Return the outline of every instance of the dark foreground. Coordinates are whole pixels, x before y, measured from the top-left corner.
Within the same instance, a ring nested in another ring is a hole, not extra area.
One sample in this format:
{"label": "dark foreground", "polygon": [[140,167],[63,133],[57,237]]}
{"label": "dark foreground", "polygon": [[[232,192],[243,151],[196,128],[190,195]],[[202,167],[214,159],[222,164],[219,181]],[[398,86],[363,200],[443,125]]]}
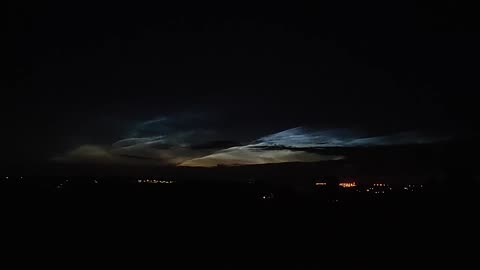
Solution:
{"label": "dark foreground", "polygon": [[429,267],[447,265],[457,267],[474,266],[478,243],[478,210],[476,193],[422,193],[407,195],[392,194],[378,198],[362,197],[336,199],[332,197],[325,198],[285,191],[276,191],[274,198],[264,197],[266,190],[225,185],[174,185],[161,187],[121,185],[76,186],[59,190],[10,185],[1,187],[1,200],[3,241],[14,254],[41,254],[40,260],[48,262],[73,257],[65,266],[82,264],[97,258],[109,260],[112,266],[133,259],[135,267],[147,262],[157,266],[174,265],[176,269],[190,266],[229,269],[314,269],[344,266],[367,267]]}

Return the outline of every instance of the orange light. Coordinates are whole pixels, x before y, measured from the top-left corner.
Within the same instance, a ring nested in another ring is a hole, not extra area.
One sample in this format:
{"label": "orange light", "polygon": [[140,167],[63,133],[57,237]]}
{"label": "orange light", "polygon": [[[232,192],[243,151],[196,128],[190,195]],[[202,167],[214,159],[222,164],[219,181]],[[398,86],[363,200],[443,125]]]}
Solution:
{"label": "orange light", "polygon": [[338,186],[345,188],[352,188],[357,186],[356,182],[342,182],[338,184],[340,185]]}

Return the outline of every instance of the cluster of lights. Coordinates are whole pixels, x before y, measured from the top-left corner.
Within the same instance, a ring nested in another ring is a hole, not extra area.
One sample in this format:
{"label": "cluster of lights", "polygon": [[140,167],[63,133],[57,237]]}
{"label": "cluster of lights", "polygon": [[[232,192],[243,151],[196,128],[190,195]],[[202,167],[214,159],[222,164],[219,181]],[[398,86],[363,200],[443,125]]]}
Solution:
{"label": "cluster of lights", "polygon": [[[383,183],[374,183],[369,187],[363,190],[357,189],[355,190],[358,192],[370,192],[373,194],[384,194],[388,192],[389,191],[393,191],[393,189],[389,184]],[[342,179],[344,180],[340,182],[339,181],[338,186],[342,188],[354,188],[358,187],[358,186],[357,182],[352,179]],[[414,191],[423,188],[423,185],[419,184],[409,184],[405,186],[404,185],[403,190],[410,191]],[[327,186],[328,182],[318,181],[313,184],[318,187]]]}
{"label": "cluster of lights", "polygon": [[172,184],[176,182],[172,180],[164,180],[150,179],[146,179],[144,180],[140,179],[136,181],[139,183],[143,183],[154,184]]}
{"label": "cluster of lights", "polygon": [[[5,176],[5,180],[9,180],[11,178],[9,176]],[[21,177],[17,178],[17,180],[22,180],[23,179],[22,175]]]}
{"label": "cluster of lights", "polygon": [[69,181],[67,178],[64,183],[60,183],[57,187],[57,189],[59,189],[63,188],[64,184],[68,183]]}
{"label": "cluster of lights", "polygon": [[404,190],[409,191],[413,191],[417,190],[424,187],[422,186],[424,185],[420,185],[408,184],[408,185],[403,187]]}
{"label": "cluster of lights", "polygon": [[356,182],[342,182],[338,184],[340,187],[347,188],[352,188],[357,186]]}
{"label": "cluster of lights", "polygon": [[389,185],[382,183],[377,183],[372,185],[375,187],[386,187]]}
{"label": "cluster of lights", "polygon": [[273,199],[274,198],[274,194],[269,192],[265,194],[262,196],[262,199],[267,200]]}
{"label": "cluster of lights", "polygon": [[375,194],[384,194],[385,192],[384,190],[380,190],[380,191],[372,189],[366,189],[366,192],[371,192]]}

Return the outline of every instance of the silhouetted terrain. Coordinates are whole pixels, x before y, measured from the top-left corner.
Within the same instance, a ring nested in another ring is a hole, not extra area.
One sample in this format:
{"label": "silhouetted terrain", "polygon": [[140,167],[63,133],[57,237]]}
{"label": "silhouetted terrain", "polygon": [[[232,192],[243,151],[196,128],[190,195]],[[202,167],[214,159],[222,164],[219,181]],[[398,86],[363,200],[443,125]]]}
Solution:
{"label": "silhouetted terrain", "polygon": [[[406,263],[418,261],[439,265],[438,256],[453,256],[451,248],[445,246],[445,241],[453,241],[449,245],[476,238],[477,234],[476,211],[478,202],[477,189],[470,194],[464,192],[437,190],[429,187],[421,192],[407,193],[399,191],[380,196],[374,196],[363,193],[357,195],[347,191],[306,191],[283,185],[273,185],[267,182],[241,182],[197,181],[167,184],[143,184],[123,179],[111,179],[97,182],[83,180],[55,181],[47,179],[34,179],[39,182],[1,183],[2,219],[6,221],[5,231],[20,233],[22,237],[32,237],[39,238],[40,243],[56,243],[57,247],[97,243],[90,251],[104,248],[119,254],[141,252],[155,256],[155,250],[165,249],[189,258],[202,257],[210,266],[212,261],[203,256],[215,256],[214,263],[259,268],[258,259],[270,267],[280,267],[288,265],[321,266],[333,263],[337,265],[376,265],[380,260],[389,259]],[[175,263],[179,266],[193,263],[187,260]],[[167,258],[158,264],[167,263]],[[467,246],[458,246],[463,250]]]}

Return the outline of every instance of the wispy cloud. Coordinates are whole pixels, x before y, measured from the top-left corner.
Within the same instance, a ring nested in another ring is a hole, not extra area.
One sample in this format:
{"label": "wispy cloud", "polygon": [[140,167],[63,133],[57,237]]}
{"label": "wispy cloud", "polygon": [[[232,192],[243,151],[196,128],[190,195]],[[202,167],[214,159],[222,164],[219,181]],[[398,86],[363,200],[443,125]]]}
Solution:
{"label": "wispy cloud", "polygon": [[166,165],[165,160],[160,160],[144,157],[140,160],[134,156],[124,155],[115,152],[112,148],[108,146],[98,145],[82,145],[61,155],[56,156],[52,159],[55,161],[65,163],[84,163],[118,165]]}
{"label": "wispy cloud", "polygon": [[207,167],[219,165],[239,165],[272,163],[295,162],[313,162],[345,159],[343,155],[324,154],[319,150],[328,148],[349,147],[363,147],[414,144],[432,143],[447,139],[447,137],[430,137],[414,132],[409,132],[391,135],[367,137],[355,132],[345,129],[316,130],[302,127],[297,127],[259,138],[246,146],[233,147],[199,158],[189,160],[179,165],[184,166],[198,166]]}
{"label": "wispy cloud", "polygon": [[315,162],[329,160],[338,160],[343,158],[343,156],[333,155],[324,155],[302,151],[284,149],[280,150],[268,150],[256,149],[251,146],[243,146],[239,147],[234,147],[223,150],[210,155],[186,161],[180,164],[180,166],[209,167],[220,165],[241,165],[262,164],[273,163],[296,162]]}
{"label": "wispy cloud", "polygon": [[362,147],[388,145],[417,144],[432,143],[447,140],[449,136],[430,136],[417,132],[407,132],[378,136],[368,136],[360,132],[347,129],[336,129],[318,130],[302,127],[296,127],[260,138],[255,143],[259,146],[270,146],[279,145],[293,147],[313,147],[317,148],[326,147]]}
{"label": "wispy cloud", "polygon": [[204,128],[197,122],[191,123],[192,119],[178,119],[166,117],[160,117],[155,119],[140,123],[133,128],[130,135],[107,146],[85,144],[53,159],[58,161],[69,162],[130,163],[148,162],[161,165],[197,166],[238,165],[292,162],[313,162],[343,159],[343,155],[336,155],[329,151],[321,151],[328,148],[386,146],[391,145],[432,143],[448,139],[447,137],[429,136],[416,132],[407,132],[395,134],[383,134],[379,136],[372,136],[348,129],[316,129],[305,127],[297,127],[260,137],[247,143],[242,143],[222,137],[223,131]]}

